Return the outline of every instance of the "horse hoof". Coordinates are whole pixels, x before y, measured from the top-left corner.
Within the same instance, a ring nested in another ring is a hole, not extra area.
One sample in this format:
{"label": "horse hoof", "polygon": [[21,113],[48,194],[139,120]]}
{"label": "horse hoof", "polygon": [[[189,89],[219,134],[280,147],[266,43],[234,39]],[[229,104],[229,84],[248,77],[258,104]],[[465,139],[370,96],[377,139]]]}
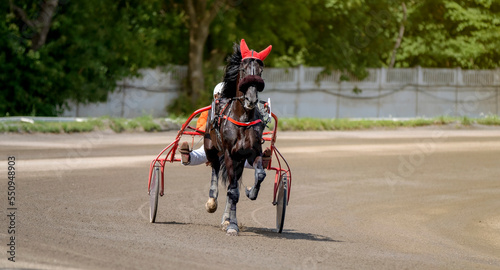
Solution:
{"label": "horse hoof", "polygon": [[209,198],[206,204],[205,205],[206,209],[208,213],[214,213],[217,209],[217,201],[213,198]]}
{"label": "horse hoof", "polygon": [[250,194],[252,189],[251,187],[247,187],[245,190],[246,195],[249,199],[250,198]]}
{"label": "horse hoof", "polygon": [[237,236],[239,231],[238,226],[234,224],[229,224],[227,228],[226,235],[229,236]]}
{"label": "horse hoof", "polygon": [[246,196],[251,200],[255,200],[257,199],[258,191],[257,189],[249,187],[247,187],[245,191],[246,192]]}
{"label": "horse hoof", "polygon": [[227,229],[230,223],[229,220],[225,220],[221,225],[222,232],[223,231],[227,231]]}

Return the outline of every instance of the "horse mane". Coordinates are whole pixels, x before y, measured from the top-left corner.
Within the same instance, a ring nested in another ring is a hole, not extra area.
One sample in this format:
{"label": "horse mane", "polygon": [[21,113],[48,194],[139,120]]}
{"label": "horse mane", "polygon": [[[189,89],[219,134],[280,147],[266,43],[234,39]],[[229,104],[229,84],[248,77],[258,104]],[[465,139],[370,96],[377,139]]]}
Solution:
{"label": "horse mane", "polygon": [[233,54],[226,59],[227,63],[224,69],[224,77],[223,79],[224,83],[224,87],[222,91],[222,98],[232,98],[236,96],[237,83],[239,74],[239,69],[242,59],[241,51],[239,44],[235,43],[233,45]]}

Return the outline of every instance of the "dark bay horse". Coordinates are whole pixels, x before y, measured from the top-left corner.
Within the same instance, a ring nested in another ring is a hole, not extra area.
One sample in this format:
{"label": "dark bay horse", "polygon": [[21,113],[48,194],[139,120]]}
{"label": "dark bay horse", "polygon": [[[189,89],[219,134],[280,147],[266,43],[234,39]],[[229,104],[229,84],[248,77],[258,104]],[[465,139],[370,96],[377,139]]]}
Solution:
{"label": "dark bay horse", "polygon": [[217,208],[218,186],[219,176],[227,186],[227,196],[226,205],[221,224],[228,235],[237,235],[239,231],[236,215],[236,206],[239,200],[239,185],[243,172],[245,161],[255,169],[255,182],[253,187],[246,189],[246,196],[252,200],[257,198],[260,186],[266,175],[265,171],[262,165],[262,135],[265,125],[257,108],[258,98],[258,93],[264,89],[264,82],[261,76],[263,69],[263,61],[270,51],[271,46],[260,52],[249,50],[244,40],[239,44],[234,44],[233,53],[228,59],[224,76],[224,86],[221,97],[212,108],[213,112],[209,116],[207,122],[207,130],[204,141],[205,151],[212,168],[211,186],[209,193],[209,198],[206,204],[207,211],[211,213],[215,212]]}

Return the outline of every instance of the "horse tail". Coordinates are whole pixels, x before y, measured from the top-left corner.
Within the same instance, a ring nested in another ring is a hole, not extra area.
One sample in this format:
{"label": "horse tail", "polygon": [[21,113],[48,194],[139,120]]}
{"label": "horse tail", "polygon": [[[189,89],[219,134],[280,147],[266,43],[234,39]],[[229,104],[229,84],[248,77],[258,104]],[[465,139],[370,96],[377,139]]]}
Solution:
{"label": "horse tail", "polygon": [[219,175],[219,179],[221,179],[221,183],[225,186],[227,187],[228,177],[226,165],[224,161],[224,156],[223,154],[220,158],[220,166]]}

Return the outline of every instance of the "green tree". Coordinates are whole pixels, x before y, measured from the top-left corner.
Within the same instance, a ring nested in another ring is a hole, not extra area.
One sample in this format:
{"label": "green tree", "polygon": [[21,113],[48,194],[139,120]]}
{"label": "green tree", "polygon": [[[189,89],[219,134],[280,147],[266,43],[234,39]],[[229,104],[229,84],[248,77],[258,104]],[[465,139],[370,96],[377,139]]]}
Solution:
{"label": "green tree", "polygon": [[4,88],[0,94],[0,114],[21,115],[56,115],[63,110],[68,100],[83,103],[101,101],[105,100],[108,92],[114,90],[119,79],[136,74],[140,68],[157,66],[182,60],[186,43],[181,37],[186,34],[179,16],[169,10],[162,1],[129,1],[95,0],[71,2],[59,2],[50,22],[44,43],[35,42],[41,27],[27,21],[37,21],[44,9],[44,5],[50,1],[19,0],[0,4],[0,18],[6,18],[0,22],[0,32],[2,36],[0,43],[0,82]]}
{"label": "green tree", "polygon": [[[187,114],[202,104],[205,105],[209,100],[206,93],[208,93],[207,89],[214,86],[207,87],[205,83],[205,78],[207,73],[215,73],[213,67],[207,67],[207,56],[208,57],[220,56],[221,53],[216,49],[207,54],[207,41],[211,33],[212,23],[217,16],[225,13],[230,7],[230,0],[170,0],[167,4],[174,13],[179,14],[184,26],[188,33],[187,39],[188,43],[186,47],[188,50],[186,55],[188,56],[186,64],[188,68],[187,75],[187,79],[183,87],[179,93],[179,97],[172,102],[168,110],[175,113]],[[213,61],[208,61],[217,67],[221,64],[220,61]]]}
{"label": "green tree", "polygon": [[397,56],[396,66],[405,67],[419,66],[430,67],[458,67],[470,69],[483,69],[498,68],[500,59],[500,12],[500,0],[485,0],[463,1],[440,0],[434,1],[426,0],[424,1],[411,1],[408,8],[408,23],[401,47],[401,53]]}
{"label": "green tree", "polygon": [[399,5],[399,1],[376,1],[354,0],[341,1],[335,0],[319,0],[312,2],[311,9],[312,14],[309,24],[314,27],[314,31],[309,32],[307,39],[310,44],[307,48],[306,60],[309,65],[322,66],[328,70],[337,69],[361,78],[366,75],[366,67],[380,67],[385,65],[396,40],[398,25],[397,17],[393,16],[395,8]]}
{"label": "green tree", "polygon": [[297,0],[277,0],[275,1],[252,1],[254,2],[243,1],[238,7],[238,19],[236,22],[236,32],[246,39],[248,45],[255,50],[262,50],[272,43],[273,47],[271,55],[266,61],[266,65],[277,66],[292,66],[297,63],[293,59],[300,49],[308,47],[307,33],[314,30],[309,23],[312,15],[310,9],[311,1]]}
{"label": "green tree", "polygon": [[289,66],[296,63],[291,57],[286,57],[287,53],[295,54],[296,49],[307,45],[301,34],[308,29],[307,20],[309,16],[307,1],[298,0],[258,1],[183,1],[184,5],[176,1],[174,5],[184,16],[185,25],[190,31],[190,45],[187,89],[181,92],[178,99],[171,104],[169,111],[177,113],[189,113],[197,107],[205,105],[210,102],[212,90],[215,84],[219,82],[222,77],[222,72],[217,68],[225,64],[225,57],[232,53],[232,43],[239,43],[242,38],[246,39],[250,47],[257,50],[263,49],[269,45],[273,45],[272,57],[266,58],[266,66]]}
{"label": "green tree", "polygon": [[205,84],[203,71],[204,49],[206,41],[210,32],[210,26],[217,15],[217,13],[226,10],[228,7],[228,0],[215,0],[211,1],[203,0],[186,0],[183,7],[186,14],[186,19],[189,31],[189,51],[188,74],[188,94],[190,97],[192,104],[196,104],[200,96],[200,92],[205,88]]}

